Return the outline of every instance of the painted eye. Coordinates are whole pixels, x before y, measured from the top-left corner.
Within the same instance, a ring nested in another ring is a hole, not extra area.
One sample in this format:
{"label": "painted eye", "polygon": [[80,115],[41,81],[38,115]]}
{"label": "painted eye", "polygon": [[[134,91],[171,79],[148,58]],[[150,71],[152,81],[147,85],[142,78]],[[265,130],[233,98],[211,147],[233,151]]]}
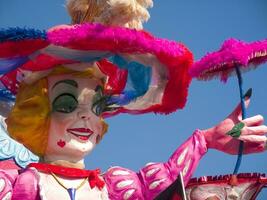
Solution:
{"label": "painted eye", "polygon": [[71,94],[67,93],[64,93],[55,98],[55,99],[52,104],[53,110],[53,111],[65,113],[70,113],[74,111],[77,107],[78,106],[78,102],[76,98]]}
{"label": "painted eye", "polygon": [[103,88],[101,86],[97,86],[95,90],[96,93],[95,94],[92,101],[92,108],[91,106],[92,111],[95,115],[99,116],[104,112],[108,112],[113,111],[119,108],[119,107],[114,106],[115,103],[111,103],[109,102],[111,97],[110,95],[105,95],[103,92]]}
{"label": "painted eye", "polygon": [[100,116],[105,110],[106,106],[104,101],[100,102],[102,101],[94,103],[92,107],[92,111],[96,116]]}
{"label": "painted eye", "polygon": [[102,87],[98,85],[95,90],[96,93],[95,94],[92,101],[93,102],[92,104],[92,108],[91,108],[94,114],[98,116],[100,116],[106,106],[106,98],[104,94],[103,93],[103,89]]}

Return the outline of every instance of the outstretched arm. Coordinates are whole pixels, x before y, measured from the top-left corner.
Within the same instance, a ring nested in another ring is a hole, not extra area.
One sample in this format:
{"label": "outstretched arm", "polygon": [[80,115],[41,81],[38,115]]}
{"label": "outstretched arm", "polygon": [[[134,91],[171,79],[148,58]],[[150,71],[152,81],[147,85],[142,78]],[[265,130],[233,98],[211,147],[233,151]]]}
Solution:
{"label": "outstretched arm", "polygon": [[[197,129],[194,133],[186,142],[177,149],[166,163],[151,163],[146,166],[137,173],[120,167],[111,168],[104,176],[109,191],[110,199],[142,199],[149,200],[154,198],[162,191],[166,189],[177,177],[181,171],[186,185],[189,180],[203,155],[204,155],[208,148],[212,148],[231,154],[237,154],[238,152],[239,140],[244,141],[245,145],[244,153],[253,153],[265,151],[267,127],[263,123],[263,117],[259,115],[243,120],[241,120],[241,106],[239,105],[227,118],[217,125],[209,129],[201,131]],[[244,126],[241,131],[241,135],[237,138],[227,135],[228,130],[229,132],[238,122],[243,122]],[[246,99],[246,105],[249,105],[249,99]]]}
{"label": "outstretched arm", "polygon": [[179,173],[182,172],[185,183],[187,183],[192,175],[198,164],[200,159],[205,153],[207,151],[205,139],[202,132],[197,129],[192,136],[182,145],[177,149],[166,163],[149,163],[142,169],[137,173],[127,169],[119,167],[114,167],[108,170],[104,177],[109,192],[109,196],[111,200],[120,199],[142,199],[147,200],[154,199],[158,194],[164,190],[174,181],[175,181]]}
{"label": "outstretched arm", "polygon": [[187,184],[199,163],[199,162],[202,157],[207,151],[206,144],[202,131],[196,130],[191,137],[178,148],[172,155],[166,163],[160,163],[150,164],[143,168],[140,172],[145,184],[147,197],[152,199],[158,195],[161,192],[167,188],[170,184],[176,180],[181,171],[184,181],[184,183]]}

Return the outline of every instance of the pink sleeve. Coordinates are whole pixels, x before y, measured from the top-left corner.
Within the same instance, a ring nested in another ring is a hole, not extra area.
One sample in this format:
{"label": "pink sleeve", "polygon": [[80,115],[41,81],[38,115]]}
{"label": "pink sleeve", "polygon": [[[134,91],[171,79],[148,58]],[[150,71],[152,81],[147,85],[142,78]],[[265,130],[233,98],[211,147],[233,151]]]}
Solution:
{"label": "pink sleeve", "polygon": [[0,173],[0,199],[11,199],[13,192],[13,186],[15,182],[15,180],[18,174],[18,171],[16,170],[2,170],[1,168]]}
{"label": "pink sleeve", "polygon": [[148,164],[142,169],[137,173],[127,169],[119,167],[110,168],[104,176],[105,181],[107,185],[108,190],[110,199],[113,200],[119,199],[130,200],[138,199],[141,200],[151,200],[155,198],[159,193],[167,188],[177,177],[181,171],[186,185],[190,179],[200,160],[207,150],[205,140],[200,130],[196,130],[192,136],[176,150],[166,163],[152,163]]}

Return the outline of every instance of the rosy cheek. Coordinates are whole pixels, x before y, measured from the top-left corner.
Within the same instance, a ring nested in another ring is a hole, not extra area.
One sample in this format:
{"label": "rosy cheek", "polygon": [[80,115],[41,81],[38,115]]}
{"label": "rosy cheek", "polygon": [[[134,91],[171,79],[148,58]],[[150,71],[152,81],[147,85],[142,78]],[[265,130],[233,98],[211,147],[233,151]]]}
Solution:
{"label": "rosy cheek", "polygon": [[60,139],[57,143],[58,146],[62,148],[66,145],[66,142]]}

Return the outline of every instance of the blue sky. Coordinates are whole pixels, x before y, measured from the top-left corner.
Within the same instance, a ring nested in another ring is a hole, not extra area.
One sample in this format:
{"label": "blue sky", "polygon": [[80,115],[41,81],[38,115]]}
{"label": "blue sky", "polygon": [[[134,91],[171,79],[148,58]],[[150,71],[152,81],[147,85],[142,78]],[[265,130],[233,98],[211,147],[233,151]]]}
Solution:
{"label": "blue sky", "polygon": [[[195,129],[205,129],[211,127],[225,118],[239,102],[237,80],[233,76],[226,84],[222,84],[219,80],[215,80],[207,82],[193,81],[190,88],[187,105],[184,109],[167,116],[148,114],[140,116],[134,116],[125,114],[111,118],[107,120],[110,126],[109,132],[91,155],[86,158],[86,168],[94,168],[98,167],[105,171],[108,167],[117,165],[137,170],[150,161],[159,162],[166,161],[173,151],[189,137]],[[151,18],[144,28],[157,36],[183,42],[194,54],[196,60],[200,59],[206,52],[217,50],[225,39],[232,37],[247,41],[251,41],[265,39],[267,35],[267,4],[266,0],[226,0],[222,1],[206,0],[197,1],[189,0],[166,0],[154,2],[154,7],[150,10]],[[30,0],[25,1],[17,0],[0,0],[0,27],[31,27],[41,29],[46,29],[55,25],[69,23],[70,20],[64,8],[64,0],[48,0],[44,1]],[[248,115],[251,116],[259,113],[267,118],[267,91],[267,63],[254,70],[244,74],[245,88],[253,87],[251,104],[248,110]],[[225,174],[232,172],[237,157],[224,154],[210,149],[201,162],[194,176]],[[266,153],[244,156],[240,172],[258,172],[267,173],[267,164]],[[259,199],[267,199],[267,191],[263,191]]]}

